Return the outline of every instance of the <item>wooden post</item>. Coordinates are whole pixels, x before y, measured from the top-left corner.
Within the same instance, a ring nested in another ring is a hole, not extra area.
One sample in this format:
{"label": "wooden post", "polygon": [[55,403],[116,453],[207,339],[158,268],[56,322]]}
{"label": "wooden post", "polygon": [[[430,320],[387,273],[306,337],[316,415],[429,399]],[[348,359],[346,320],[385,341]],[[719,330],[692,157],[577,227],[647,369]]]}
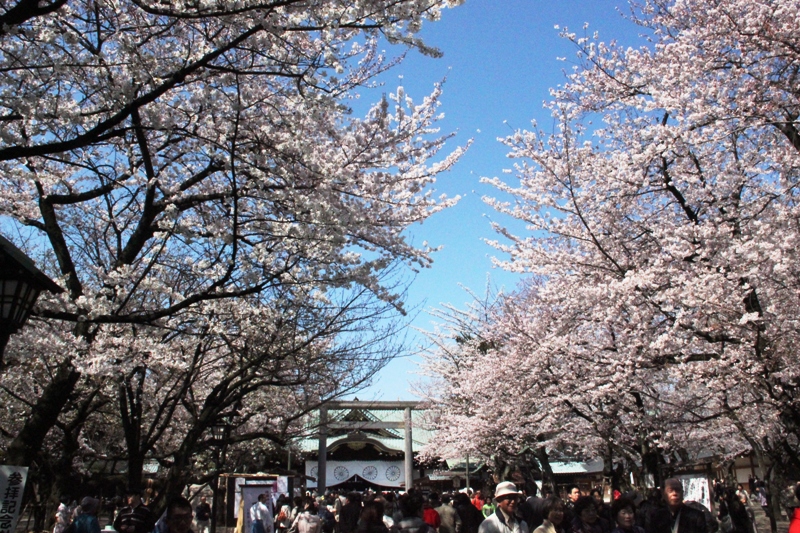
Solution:
{"label": "wooden post", "polygon": [[324,494],[326,487],[327,451],[327,407],[321,407],[320,410],[319,435],[318,456],[317,492],[320,496]]}
{"label": "wooden post", "polygon": [[406,492],[413,487],[413,456],[412,433],[411,407],[406,407],[404,411],[405,446],[405,459],[404,463],[405,471],[405,484]]}

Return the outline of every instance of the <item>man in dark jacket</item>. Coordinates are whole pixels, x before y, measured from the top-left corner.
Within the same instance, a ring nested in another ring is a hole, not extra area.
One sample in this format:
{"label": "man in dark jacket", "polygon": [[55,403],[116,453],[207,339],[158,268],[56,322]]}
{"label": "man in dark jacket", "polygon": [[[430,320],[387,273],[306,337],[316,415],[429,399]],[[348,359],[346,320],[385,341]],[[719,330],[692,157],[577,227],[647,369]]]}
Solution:
{"label": "man in dark jacket", "polygon": [[361,498],[360,494],[356,492],[352,492],[347,495],[345,504],[340,511],[339,525],[340,533],[352,533],[356,530],[362,509]]}
{"label": "man in dark jacket", "polygon": [[209,531],[211,508],[205,496],[201,496],[199,504],[195,507],[195,519],[197,527],[197,533],[208,533]]}
{"label": "man in dark jacket", "polygon": [[703,513],[684,504],[683,499],[683,488],[680,480],[673,478],[665,480],[663,494],[667,507],[655,509],[650,519],[648,533],[708,533],[706,521]]}
{"label": "man in dark jacket", "polygon": [[155,523],[155,518],[151,510],[142,502],[141,495],[141,491],[137,489],[130,489],[127,494],[127,506],[120,509],[114,521],[113,525],[114,529],[120,533],[152,533]]}
{"label": "man in dark jacket", "polygon": [[466,494],[460,492],[454,496],[454,506],[459,516],[462,526],[461,533],[477,533],[480,525],[484,519],[482,513],[475,508]]}
{"label": "man in dark jacket", "polygon": [[544,500],[541,498],[537,497],[538,488],[536,484],[531,484],[530,495],[524,502],[520,504],[519,509],[531,532],[532,531],[542,524],[544,518],[543,514]]}

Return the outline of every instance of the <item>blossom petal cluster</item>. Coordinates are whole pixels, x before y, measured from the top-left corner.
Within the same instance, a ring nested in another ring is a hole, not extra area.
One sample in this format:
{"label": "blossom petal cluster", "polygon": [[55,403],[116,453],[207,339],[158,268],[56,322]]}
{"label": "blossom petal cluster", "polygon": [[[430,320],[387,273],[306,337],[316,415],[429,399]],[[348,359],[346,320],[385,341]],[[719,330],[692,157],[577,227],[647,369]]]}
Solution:
{"label": "blossom petal cluster", "polygon": [[656,475],[663,465],[712,453],[726,458],[750,450],[790,469],[800,466],[792,452],[800,441],[800,368],[797,364],[800,217],[797,184],[800,177],[800,94],[797,90],[800,6],[789,0],[655,0],[633,4],[633,18],[648,40],[641,48],[626,48],[561,29],[577,50],[578,64],[564,85],[552,91],[551,109],[556,131],[532,127],[502,139],[515,163],[513,180],[486,179],[511,201],[486,197],[489,206],[526,224],[527,234],[495,225],[500,237],[492,243],[504,256],[497,265],[530,276],[526,284],[501,299],[471,327],[480,341],[455,345],[460,361],[455,368],[448,358],[432,360],[432,373],[440,377],[439,396],[448,411],[438,422],[448,446],[464,450],[502,445],[506,458],[535,447],[568,457],[604,457]]}

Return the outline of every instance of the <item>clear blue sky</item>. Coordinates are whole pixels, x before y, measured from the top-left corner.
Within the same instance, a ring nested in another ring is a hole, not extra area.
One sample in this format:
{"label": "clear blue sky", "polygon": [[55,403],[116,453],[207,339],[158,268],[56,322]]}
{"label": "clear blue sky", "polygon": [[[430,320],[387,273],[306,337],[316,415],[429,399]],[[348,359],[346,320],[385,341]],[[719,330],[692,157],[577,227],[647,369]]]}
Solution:
{"label": "clear blue sky", "polygon": [[[426,42],[441,49],[445,56],[435,60],[412,51],[402,64],[388,73],[382,92],[392,92],[401,84],[412,98],[419,100],[430,92],[433,84],[446,77],[441,107],[446,119],[441,124],[443,132],[457,131],[452,147],[474,138],[474,144],[453,170],[439,178],[435,189],[451,196],[459,195],[463,198],[456,207],[436,215],[412,231],[415,241],[444,246],[435,256],[433,268],[420,272],[409,291],[409,307],[420,307],[422,311],[413,322],[415,327],[430,330],[433,318],[424,311],[449,303],[463,309],[470,298],[461,285],[483,295],[488,273],[494,285],[512,289],[519,278],[492,267],[491,258],[494,252],[482,239],[496,237],[490,227],[490,219],[500,220],[481,200],[481,196],[494,194],[493,189],[479,184],[479,178],[498,176],[513,163],[506,157],[507,149],[496,140],[519,128],[528,128],[533,118],[545,130],[553,123],[542,103],[549,98],[548,90],[564,82],[564,71],[573,69],[576,50],[572,44],[558,36],[555,25],[583,34],[583,23],[589,23],[588,33],[598,31],[603,41],[615,40],[626,46],[641,46],[641,28],[623,18],[630,11],[624,0],[466,0],[464,5],[444,12],[442,20],[424,27],[422,35]],[[415,357],[395,360],[377,376],[372,386],[357,395],[361,399],[397,400],[414,398],[410,391],[410,383],[417,380]]]}

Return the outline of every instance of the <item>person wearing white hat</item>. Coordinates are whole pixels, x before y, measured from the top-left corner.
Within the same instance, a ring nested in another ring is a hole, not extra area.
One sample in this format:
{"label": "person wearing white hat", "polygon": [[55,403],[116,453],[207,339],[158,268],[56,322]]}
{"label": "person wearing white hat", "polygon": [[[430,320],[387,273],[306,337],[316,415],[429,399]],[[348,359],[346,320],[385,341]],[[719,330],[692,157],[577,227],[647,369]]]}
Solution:
{"label": "person wearing white hat", "polygon": [[516,508],[522,493],[518,491],[516,485],[512,482],[506,481],[498,484],[495,490],[494,499],[497,504],[497,508],[495,512],[484,520],[481,524],[478,533],[529,533],[529,528],[525,521],[516,516]]}

